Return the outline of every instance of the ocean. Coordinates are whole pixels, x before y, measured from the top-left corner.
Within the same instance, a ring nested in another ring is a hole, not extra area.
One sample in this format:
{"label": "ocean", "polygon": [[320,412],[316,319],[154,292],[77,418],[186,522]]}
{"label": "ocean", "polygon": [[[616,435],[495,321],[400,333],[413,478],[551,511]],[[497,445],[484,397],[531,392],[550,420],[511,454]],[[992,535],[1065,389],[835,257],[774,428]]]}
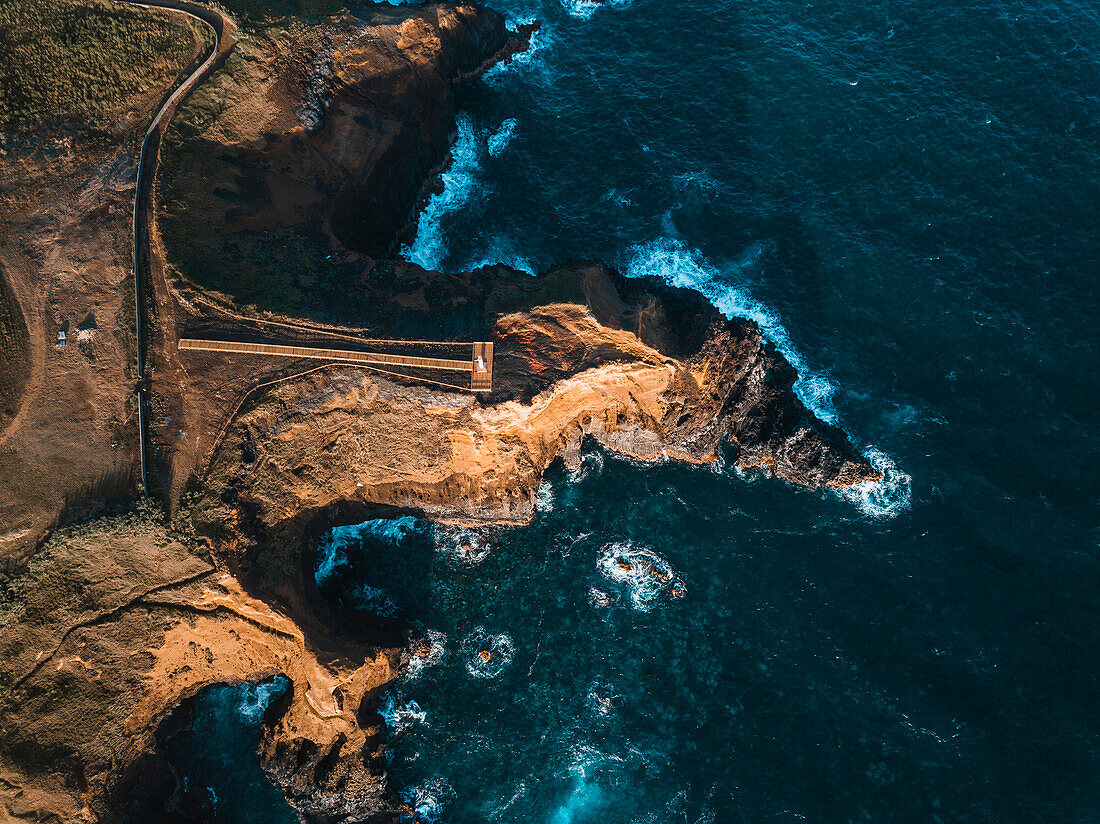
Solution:
{"label": "ocean", "polygon": [[[1097,277],[1100,273],[1100,8],[1087,2],[896,0],[878,2],[517,0],[495,5],[515,22],[543,21],[532,48],[464,93],[453,162],[404,254],[423,265],[457,272],[500,261],[534,273],[565,259],[602,258],[630,275],[655,274],[698,289],[727,314],[755,318],[801,373],[797,392],[819,415],[840,425],[887,475],[884,483],[843,494],[800,489],[722,461],[711,467],[633,464],[589,447],[581,472],[552,471],[531,525],[463,533],[410,519],[337,528],[318,550],[318,581],[324,595],[372,614],[400,614],[422,626],[433,647],[384,698],[391,734],[389,780],[430,822],[579,824],[725,824],[731,822],[1094,822],[1100,819],[1100,618],[1097,502]],[[255,801],[219,809],[224,821],[255,821]],[[255,718],[240,712],[231,740],[254,734]],[[207,756],[188,752],[184,774]]]}

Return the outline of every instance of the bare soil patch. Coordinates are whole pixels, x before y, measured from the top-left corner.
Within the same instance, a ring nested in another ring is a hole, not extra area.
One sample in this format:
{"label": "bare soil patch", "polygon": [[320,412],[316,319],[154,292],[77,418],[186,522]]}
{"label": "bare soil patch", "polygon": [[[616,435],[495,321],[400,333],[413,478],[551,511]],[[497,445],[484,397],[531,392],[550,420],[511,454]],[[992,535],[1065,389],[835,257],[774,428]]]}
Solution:
{"label": "bare soil patch", "polygon": [[[137,453],[133,392],[132,202],[138,139],[152,108],[201,54],[205,38],[180,15],[143,11],[100,2],[50,2],[4,4],[4,14],[28,14],[30,5],[95,20],[118,13],[120,23],[87,47],[97,48],[95,65],[76,59],[51,67],[51,73],[65,73],[57,94],[68,88],[91,89],[103,76],[140,77],[145,93],[127,98],[125,111],[107,98],[96,99],[96,117],[77,106],[61,109],[65,120],[46,130],[32,112],[7,134],[0,157],[0,262],[4,285],[0,301],[0,398],[0,482],[0,559],[5,565],[25,560],[46,531],[66,517],[130,492]],[[136,30],[170,34],[172,46],[141,62],[157,42],[140,39],[111,58],[110,44]],[[36,36],[43,55],[76,47],[62,28],[45,24]],[[0,72],[32,75],[38,64],[17,49]],[[13,37],[10,29],[0,28],[0,39]]]}

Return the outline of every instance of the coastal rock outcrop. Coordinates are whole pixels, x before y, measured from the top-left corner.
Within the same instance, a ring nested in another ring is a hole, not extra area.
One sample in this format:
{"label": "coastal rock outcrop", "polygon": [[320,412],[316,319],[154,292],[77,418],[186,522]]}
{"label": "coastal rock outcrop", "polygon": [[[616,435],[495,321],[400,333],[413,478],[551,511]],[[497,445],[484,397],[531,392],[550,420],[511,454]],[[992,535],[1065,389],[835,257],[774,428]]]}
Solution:
{"label": "coastal rock outcrop", "polygon": [[181,820],[174,797],[181,787],[156,750],[157,728],[173,709],[208,685],[262,680],[280,673],[292,686],[264,732],[262,764],[300,810],[320,820],[341,820],[340,811],[362,813],[387,808],[380,757],[384,738],[369,709],[379,690],[399,673],[402,651],[310,635],[284,614],[247,594],[235,579],[199,557],[170,532],[155,513],[141,512],[58,532],[23,574],[11,580],[0,620],[4,638],[0,654],[0,807],[4,820],[125,821]]}
{"label": "coastal rock outcrop", "polygon": [[[601,264],[556,269],[545,278],[558,302],[538,303],[539,292],[524,293],[537,304],[521,311],[503,311],[500,292],[491,292],[496,313],[492,335],[498,354],[493,393],[481,396],[420,385],[338,366],[278,386],[234,423],[208,477],[205,502],[194,510],[197,526],[222,545],[235,547],[228,560],[281,598],[308,601],[309,575],[303,573],[303,541],[312,531],[378,510],[411,511],[441,521],[522,523],[531,517],[542,474],[556,457],[576,464],[583,439],[589,436],[613,452],[639,460],[712,461],[725,444],[742,466],[764,468],[787,481],[812,487],[845,486],[878,479],[878,473],[839,430],[814,418],[793,393],[795,372],[751,321],[725,319],[698,295],[650,280],[627,280]],[[461,280],[453,279],[432,298],[454,306]],[[406,312],[433,312],[422,300]],[[483,316],[484,302],[460,314]]]}

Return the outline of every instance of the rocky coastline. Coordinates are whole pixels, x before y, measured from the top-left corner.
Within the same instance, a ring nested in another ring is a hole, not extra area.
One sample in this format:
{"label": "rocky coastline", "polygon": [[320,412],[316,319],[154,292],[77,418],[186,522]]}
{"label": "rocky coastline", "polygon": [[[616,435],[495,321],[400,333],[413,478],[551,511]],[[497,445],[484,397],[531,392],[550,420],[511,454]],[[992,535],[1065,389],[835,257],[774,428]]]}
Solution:
{"label": "rocky coastline", "polygon": [[[638,461],[710,462],[725,454],[742,465],[806,487],[849,486],[880,477],[843,431],[816,418],[794,394],[795,371],[752,321],[725,318],[700,295],[650,278],[630,280],[600,262],[566,263],[536,277],[498,265],[458,275],[430,271],[392,256],[449,151],[459,87],[520,46],[530,31],[509,32],[501,15],[472,4],[431,3],[421,7],[379,8],[366,20],[346,16],[290,32],[246,31],[247,53],[232,59],[182,111],[166,145],[156,240],[176,305],[157,307],[163,329],[152,392],[160,415],[154,424],[173,521],[137,529],[114,521],[100,524],[94,541],[62,534],[18,582],[23,599],[61,574],[95,596],[83,613],[54,603],[12,637],[3,685],[5,776],[27,816],[53,813],[61,820],[129,821],[172,806],[175,779],[156,753],[156,730],[172,710],[210,684],[251,681],[282,674],[293,683],[287,697],[267,714],[261,757],[265,770],[307,822],[396,821],[397,799],[384,780],[385,730],[376,711],[378,695],[405,667],[414,638],[407,627],[378,624],[352,635],[316,591],[311,570],[316,539],[330,528],[375,516],[410,512],[437,522],[520,524],[530,519],[541,477],[555,460],[576,466],[584,440]],[[494,341],[497,354],[493,391],[480,395],[338,365],[279,382],[235,405],[222,393],[226,386],[251,387],[272,376],[254,360],[202,355],[183,362],[171,331],[272,338],[270,319],[307,323],[314,339],[336,334]],[[106,585],[81,559],[87,555],[114,564]],[[42,789],[50,763],[65,765],[70,781]],[[80,724],[67,723],[66,699],[79,707]],[[48,667],[30,653],[49,645]]]}

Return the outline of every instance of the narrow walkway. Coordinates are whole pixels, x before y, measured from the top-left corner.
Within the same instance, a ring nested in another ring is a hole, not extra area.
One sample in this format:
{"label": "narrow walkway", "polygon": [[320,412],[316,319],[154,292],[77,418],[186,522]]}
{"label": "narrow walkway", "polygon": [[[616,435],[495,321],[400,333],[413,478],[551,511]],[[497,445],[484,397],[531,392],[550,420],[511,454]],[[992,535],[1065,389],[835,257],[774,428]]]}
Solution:
{"label": "narrow walkway", "polygon": [[[470,392],[487,392],[492,390],[493,342],[472,343],[470,360],[460,360],[315,347],[192,339],[179,339],[178,349],[182,351],[203,351],[276,356],[298,358],[308,358],[355,363],[367,366],[394,366],[462,372],[470,375]],[[464,345],[456,342],[455,347]]]}

